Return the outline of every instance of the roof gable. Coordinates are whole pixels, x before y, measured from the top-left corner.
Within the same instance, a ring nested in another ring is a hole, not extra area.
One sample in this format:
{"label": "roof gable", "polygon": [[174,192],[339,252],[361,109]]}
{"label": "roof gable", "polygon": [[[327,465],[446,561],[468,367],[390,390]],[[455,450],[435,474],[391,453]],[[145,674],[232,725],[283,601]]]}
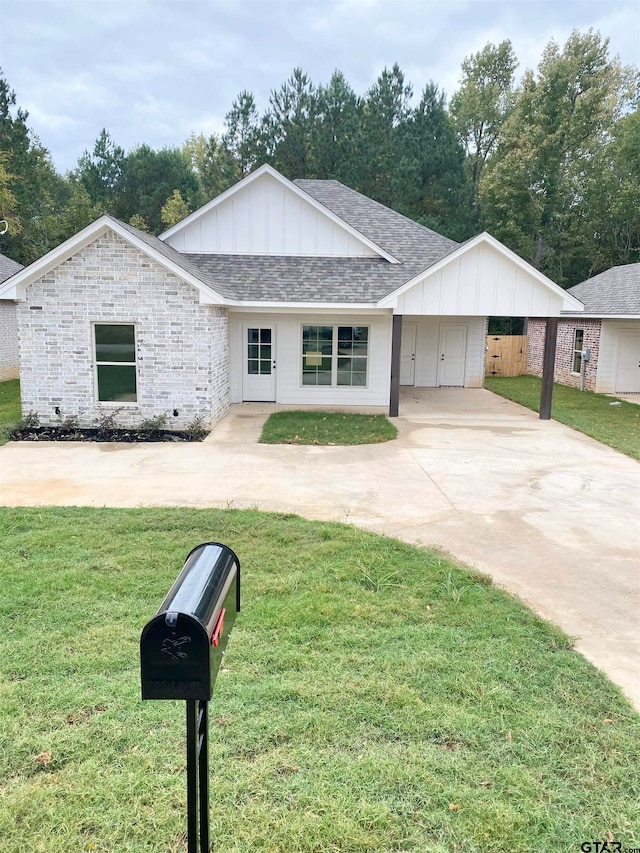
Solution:
{"label": "roof gable", "polygon": [[397,259],[316,199],[285,178],[266,164],[161,235],[161,239],[181,252],[272,256],[339,257],[381,257],[392,263],[397,263]]}
{"label": "roof gable", "polygon": [[510,316],[537,317],[558,316],[562,309],[581,310],[581,303],[490,235],[484,232],[463,244],[380,301],[377,307],[393,307],[396,314],[430,314],[456,316]]}
{"label": "roof gable", "polygon": [[200,292],[200,302],[206,304],[221,304],[225,302],[224,295],[210,287],[199,271],[189,260],[157,238],[107,215],[103,215],[92,223],[27,267],[21,270],[0,286],[0,298],[9,299],[23,299],[27,286],[49,272],[84,248],[107,231],[111,230],[195,288]]}

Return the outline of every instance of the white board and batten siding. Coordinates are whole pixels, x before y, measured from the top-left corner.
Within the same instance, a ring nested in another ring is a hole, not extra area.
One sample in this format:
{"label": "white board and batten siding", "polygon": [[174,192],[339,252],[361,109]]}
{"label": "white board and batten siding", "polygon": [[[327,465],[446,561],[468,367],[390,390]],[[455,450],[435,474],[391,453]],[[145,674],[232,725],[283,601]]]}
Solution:
{"label": "white board and batten siding", "polygon": [[394,312],[402,315],[493,316],[543,317],[558,315],[563,303],[562,297],[552,291],[528,272],[490,245],[480,244],[424,278],[398,297]]}
{"label": "white board and batten siding", "polygon": [[634,381],[629,382],[629,370],[621,370],[626,366],[621,363],[623,358],[628,358],[638,352],[638,342],[640,342],[640,320],[602,320],[595,391],[599,393],[638,393],[640,388],[634,391]]}
{"label": "white board and batten siding", "polygon": [[[275,342],[273,356],[276,363],[276,403],[288,405],[316,405],[330,407],[388,406],[390,390],[391,326],[391,314],[373,314],[367,317],[361,315],[333,314],[249,313],[233,311],[229,313],[231,402],[242,402],[246,355],[246,328],[272,326]],[[368,326],[369,332],[367,386],[306,386],[302,384],[302,325],[321,325]]]}
{"label": "white board and batten siding", "polygon": [[291,189],[269,175],[265,174],[248,184],[176,233],[167,237],[165,241],[180,252],[291,256],[351,257],[377,257],[375,251]]}

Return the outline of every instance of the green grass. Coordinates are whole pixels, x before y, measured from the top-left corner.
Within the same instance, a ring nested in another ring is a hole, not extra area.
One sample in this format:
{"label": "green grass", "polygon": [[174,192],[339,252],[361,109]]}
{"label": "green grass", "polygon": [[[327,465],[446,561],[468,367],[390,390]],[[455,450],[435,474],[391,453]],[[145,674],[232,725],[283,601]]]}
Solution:
{"label": "green grass", "polygon": [[17,424],[21,416],[19,379],[0,382],[0,445],[5,444],[8,440],[9,433]]}
{"label": "green grass", "polygon": [[195,543],[218,539],[239,553],[243,575],[243,602],[212,702],[211,819],[216,851],[285,853],[426,851],[520,853],[579,850],[582,842],[612,835],[627,847],[640,845],[640,721],[616,688],[571,648],[566,637],[485,579],[466,572],[440,554],[336,524],[310,523],[297,517],[228,510],[0,509],[0,802],[0,852],[9,853],[185,851],[184,702],[140,701],[138,639]]}
{"label": "green grass", "polygon": [[[640,406],[622,400],[618,402],[611,397],[554,383],[553,391],[552,418],[581,432],[635,459],[640,459]],[[485,388],[535,411],[539,411],[541,379],[533,376],[522,376],[511,378],[485,377]]]}
{"label": "green grass", "polygon": [[261,443],[311,445],[353,445],[385,442],[394,439],[397,435],[397,430],[384,415],[372,415],[319,411],[283,411],[272,414],[265,423],[260,439]]}

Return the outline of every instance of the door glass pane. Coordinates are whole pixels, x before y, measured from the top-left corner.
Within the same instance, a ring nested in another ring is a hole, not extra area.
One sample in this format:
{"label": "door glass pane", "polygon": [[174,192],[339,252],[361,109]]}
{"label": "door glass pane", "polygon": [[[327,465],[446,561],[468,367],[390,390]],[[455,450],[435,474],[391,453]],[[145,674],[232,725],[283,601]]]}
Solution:
{"label": "door glass pane", "polygon": [[249,328],[248,331],[248,343],[252,344],[259,342],[259,329]]}
{"label": "door glass pane", "polygon": [[262,359],[260,362],[260,375],[271,375],[271,359]]}
{"label": "door glass pane", "polygon": [[271,328],[264,328],[260,330],[260,342],[264,344],[271,344]]}
{"label": "door glass pane", "polygon": [[255,375],[259,373],[259,363],[257,359],[249,359],[247,363],[247,372],[251,375]]}
{"label": "door glass pane", "polygon": [[259,356],[259,345],[248,344],[248,359],[257,359]]}

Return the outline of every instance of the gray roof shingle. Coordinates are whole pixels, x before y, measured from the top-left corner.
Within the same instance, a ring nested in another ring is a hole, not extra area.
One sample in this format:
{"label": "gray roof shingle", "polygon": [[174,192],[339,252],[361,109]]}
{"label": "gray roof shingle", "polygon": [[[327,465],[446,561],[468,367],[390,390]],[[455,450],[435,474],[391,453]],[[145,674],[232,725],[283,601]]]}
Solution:
{"label": "gray roof shingle", "polygon": [[585,313],[597,315],[614,315],[627,314],[636,315],[640,314],[640,263],[631,264],[613,267],[568,289],[568,292],[580,300],[585,306]]}
{"label": "gray roof shingle", "polygon": [[24,267],[22,265],[4,255],[0,254],[0,283],[5,281]]}
{"label": "gray roof shingle", "polygon": [[370,303],[378,301],[457,248],[458,244],[370,199],[334,180],[297,180],[295,185],[402,263],[393,264],[382,258],[338,258],[185,253],[180,257],[187,258],[200,273],[201,279],[219,293],[243,301]]}

